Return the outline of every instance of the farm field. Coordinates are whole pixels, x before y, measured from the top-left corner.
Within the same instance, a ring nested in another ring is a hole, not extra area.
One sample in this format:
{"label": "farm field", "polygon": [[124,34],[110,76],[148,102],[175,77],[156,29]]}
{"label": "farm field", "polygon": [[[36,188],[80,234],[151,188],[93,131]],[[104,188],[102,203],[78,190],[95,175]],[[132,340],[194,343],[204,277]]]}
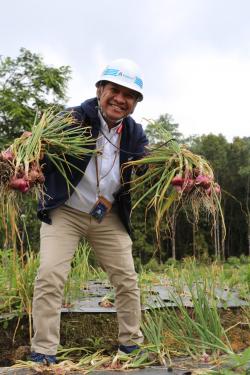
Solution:
{"label": "farm field", "polygon": [[[58,206],[61,188],[66,187],[64,201],[77,189],[75,176],[83,175],[89,160],[93,157],[97,160],[105,156],[106,146],[111,149],[114,139],[96,133],[101,111],[108,127],[113,128],[118,124],[105,116],[105,108],[95,101],[92,115],[80,122],[75,111],[68,111],[69,106],[67,88],[74,69],[67,65],[55,66],[46,63],[42,56],[23,47],[15,57],[1,55],[0,62],[0,196],[0,374],[30,375],[39,372],[59,375],[137,369],[142,367],[150,375],[152,366],[174,375],[208,373],[226,375],[250,373],[250,135],[241,132],[239,125],[245,121],[241,115],[242,103],[238,89],[239,73],[243,69],[230,69],[238,73],[234,80],[230,70],[221,67],[228,66],[242,42],[242,38],[225,58],[209,60],[209,53],[219,50],[210,47],[205,59],[205,70],[200,69],[203,60],[195,57],[195,64],[186,64],[176,82],[191,65],[194,70],[188,77],[187,91],[194,88],[203,104],[192,109],[190,134],[180,132],[188,117],[166,112],[171,109],[185,111],[188,97],[193,99],[192,93],[186,91],[184,108],[180,101],[176,109],[166,100],[158,117],[154,119],[144,113],[142,120],[143,132],[137,145],[136,132],[130,134],[130,121],[119,119],[119,140],[115,146],[115,155],[106,174],[98,176],[98,164],[96,169],[97,181],[105,178],[105,185],[118,205],[121,219],[132,202],[131,218],[133,253],[141,292],[142,312],[142,330],[146,339],[136,356],[117,357],[117,324],[115,304],[115,292],[107,280],[107,275],[96,265],[90,249],[85,243],[80,246],[72,263],[72,269],[64,289],[61,325],[61,341],[58,356],[59,366],[36,370],[28,360],[32,330],[32,304],[33,286],[39,262],[38,256],[40,224],[37,218],[37,199],[43,209]],[[162,84],[173,98],[181,98],[174,88],[176,68],[183,67],[175,61],[186,61],[181,54],[174,62],[174,74],[164,73],[157,86],[157,93]],[[226,89],[226,82],[238,83],[230,92],[236,95],[233,106],[222,105],[229,95],[213,95],[220,92],[218,85],[220,81]],[[118,161],[117,155],[120,160],[120,189],[112,191],[109,174]],[[204,78],[215,77],[215,86],[209,78],[208,90],[204,87],[205,80],[200,78],[197,86],[194,78],[205,72]],[[179,33],[190,56],[195,43],[191,37],[191,49],[187,47],[188,34]],[[171,17],[176,30],[179,18],[185,16],[185,9],[178,10],[178,17]],[[234,12],[234,17],[229,17],[222,6],[223,20],[235,21],[239,12]],[[222,39],[214,38],[216,31],[212,24],[210,33],[215,41],[222,45]],[[197,40],[206,35],[203,47],[207,45],[207,33],[200,29]],[[237,117],[231,113],[238,99],[240,104]],[[211,114],[205,130],[196,132],[196,126],[202,126]],[[208,93],[212,87],[211,100],[204,100],[202,92]],[[189,7],[193,27],[196,7]],[[206,27],[209,12],[204,11],[205,21],[196,23]],[[217,22],[228,39],[226,24]],[[195,120],[199,111],[205,115],[204,120]],[[160,73],[150,64],[150,74]],[[87,63],[93,73],[94,65],[80,59],[82,64]],[[211,7],[213,23],[218,15]],[[217,133],[225,125],[227,134]],[[224,116],[229,113],[232,127]],[[199,3],[197,16],[203,13]],[[166,67],[158,57],[156,63]],[[21,33],[10,45],[21,39]],[[50,180],[56,186],[50,191]],[[215,124],[216,135],[211,133]],[[138,12],[134,13],[138,24]],[[130,16],[128,32],[132,24]],[[225,80],[224,74],[229,74],[229,78]],[[242,21],[237,29],[242,30]],[[178,124],[177,117],[184,123]],[[231,21],[228,30],[232,30]]]}
{"label": "farm field", "polygon": [[[232,257],[225,263],[217,261],[201,263],[192,258],[187,258],[179,262],[171,260],[160,266],[153,260],[145,266],[139,266],[138,274],[143,310],[142,330],[145,336],[145,349],[153,355],[153,364],[169,367],[178,360],[185,358],[189,362],[213,367],[228,359],[241,374],[250,359],[250,259],[243,256],[239,258]],[[114,302],[114,291],[107,281],[106,275],[100,268],[91,266],[89,259],[91,250],[84,244],[76,253],[65,289],[62,310],[61,335],[61,347],[58,357],[60,361],[73,361],[74,364],[81,363],[84,368],[91,369],[93,363],[100,367],[109,367],[113,362],[116,351],[117,326]],[[29,349],[29,341],[32,334],[32,320],[31,313],[33,284],[39,260],[33,252],[26,253],[23,260],[10,250],[1,250],[0,255],[0,366],[11,366],[18,360],[25,360]],[[123,368],[130,368],[144,365],[136,360],[121,359],[116,366]],[[145,357],[144,366],[149,361]]]}

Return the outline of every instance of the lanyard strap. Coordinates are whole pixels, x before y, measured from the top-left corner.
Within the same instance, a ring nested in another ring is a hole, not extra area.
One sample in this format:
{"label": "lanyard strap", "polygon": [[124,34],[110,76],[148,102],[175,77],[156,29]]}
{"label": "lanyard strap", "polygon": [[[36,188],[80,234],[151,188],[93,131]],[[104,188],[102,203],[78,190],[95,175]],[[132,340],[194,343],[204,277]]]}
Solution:
{"label": "lanyard strap", "polygon": [[[116,150],[115,149],[115,154],[111,167],[105,175],[101,177],[99,176],[98,163],[98,155],[95,155],[95,159],[96,177],[96,184],[98,196],[100,195],[100,183],[101,179],[105,178],[111,171],[113,168],[115,164],[116,159],[119,151],[120,151],[120,147],[121,139],[122,132],[120,130],[119,132],[117,131],[119,137],[118,140],[118,146]],[[118,129],[119,130],[121,127],[118,128]]]}

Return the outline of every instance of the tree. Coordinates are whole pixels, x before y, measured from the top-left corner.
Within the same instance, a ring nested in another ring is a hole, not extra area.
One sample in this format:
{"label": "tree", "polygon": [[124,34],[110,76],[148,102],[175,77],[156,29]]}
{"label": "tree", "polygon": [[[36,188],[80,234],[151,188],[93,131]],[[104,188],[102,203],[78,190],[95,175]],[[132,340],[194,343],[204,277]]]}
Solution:
{"label": "tree", "polygon": [[223,182],[221,181],[225,175],[225,170],[227,166],[227,155],[229,146],[227,141],[225,137],[221,134],[217,135],[210,134],[206,135],[203,135],[199,137],[194,138],[191,145],[191,149],[196,153],[204,156],[211,164],[215,172],[215,179],[221,183]]}
{"label": "tree", "polygon": [[239,173],[244,179],[245,177],[245,185],[246,189],[245,196],[245,211],[244,211],[246,218],[247,223],[247,227],[248,251],[248,256],[250,256],[250,139],[249,137],[247,138],[242,138],[245,143],[245,144],[243,148],[245,152],[245,156],[244,160],[246,164],[239,168]]}
{"label": "tree", "polygon": [[[33,122],[36,114],[49,106],[54,105],[58,110],[62,108],[66,99],[66,89],[70,76],[70,69],[68,66],[54,67],[46,65],[43,61],[42,57],[27,50],[22,48],[18,57],[14,59],[7,57],[0,57],[0,150],[8,145],[25,130],[28,130]],[[29,238],[32,248],[36,248],[38,241],[38,233],[39,227],[38,220],[34,220],[36,213],[36,203],[28,196],[24,196],[21,208],[20,216],[22,219],[17,223],[20,234],[20,238],[25,242],[27,231],[29,234]],[[4,247],[4,242],[8,248],[13,242],[12,238],[8,239],[5,232],[4,221],[0,219],[0,247]]]}
{"label": "tree", "polygon": [[66,98],[66,89],[70,76],[71,69],[67,66],[63,66],[56,68],[45,64],[41,56],[33,53],[24,48],[20,48],[20,54],[17,58],[5,57],[0,57],[0,138],[3,143],[8,143],[20,134],[23,130],[28,129],[33,122],[37,111],[42,111],[51,105],[62,107]]}
{"label": "tree", "polygon": [[158,119],[154,121],[148,123],[148,124],[145,131],[148,138],[150,144],[155,144],[161,142],[162,142],[162,138],[161,134],[159,130],[159,125],[165,130],[171,133],[172,137],[177,140],[179,140],[182,138],[182,134],[178,131],[179,124],[175,123],[171,115],[167,114],[161,115],[160,115]]}
{"label": "tree", "polygon": [[[196,153],[204,156],[210,163],[214,171],[215,176],[215,180],[225,189],[225,182],[227,179],[227,155],[229,146],[227,141],[225,137],[221,134],[217,135],[209,134],[197,137],[192,140],[191,145],[192,151]],[[218,214],[213,228],[214,240],[214,246],[215,256],[220,258],[224,258],[225,254],[225,238],[222,227],[220,221],[219,215]],[[226,200],[223,194],[222,208],[225,210]]]}
{"label": "tree", "polygon": [[230,172],[228,178],[228,183],[230,188],[230,192],[235,199],[231,201],[231,232],[233,236],[231,242],[237,249],[237,253],[242,253],[247,251],[248,255],[250,255],[250,138],[248,137],[241,138],[235,137],[230,147],[228,154],[228,169]]}
{"label": "tree", "polygon": [[227,256],[245,253],[248,248],[248,254],[250,254],[250,194],[250,138],[243,138],[235,137],[232,143],[228,143],[223,135],[217,135],[210,134],[195,138],[192,143],[192,150],[197,153],[204,155],[210,162],[214,170],[216,180],[220,183],[223,192],[222,197],[222,206],[224,214],[227,234],[226,239],[225,250],[223,238],[218,230],[218,225],[214,232],[216,238],[215,245],[220,241],[223,256],[224,250]]}

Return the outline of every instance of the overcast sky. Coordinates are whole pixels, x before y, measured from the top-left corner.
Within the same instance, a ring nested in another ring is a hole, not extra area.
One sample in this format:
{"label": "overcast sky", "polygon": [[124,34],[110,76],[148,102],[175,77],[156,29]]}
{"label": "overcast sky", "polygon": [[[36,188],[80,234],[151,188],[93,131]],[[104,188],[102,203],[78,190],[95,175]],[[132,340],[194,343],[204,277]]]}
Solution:
{"label": "overcast sky", "polygon": [[58,66],[63,65],[70,65],[73,72],[68,91],[69,105],[77,105],[86,99],[95,95],[94,84],[105,65],[111,60],[117,58],[129,58],[135,60],[144,72],[145,100],[137,106],[133,116],[137,121],[145,123],[144,119],[155,119],[165,113],[171,114],[175,122],[179,123],[179,130],[185,135],[217,134],[222,133],[230,142],[234,136],[250,136],[250,0],[244,0],[103,0],[2,0],[0,18],[0,55],[16,57],[21,46],[42,55],[46,64]]}

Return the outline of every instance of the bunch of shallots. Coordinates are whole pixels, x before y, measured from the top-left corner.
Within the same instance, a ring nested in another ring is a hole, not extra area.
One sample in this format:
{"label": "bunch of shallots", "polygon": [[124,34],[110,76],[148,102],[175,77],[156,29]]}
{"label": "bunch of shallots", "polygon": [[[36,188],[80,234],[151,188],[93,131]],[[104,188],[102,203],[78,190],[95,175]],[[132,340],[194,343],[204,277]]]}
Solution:
{"label": "bunch of shallots", "polygon": [[18,191],[22,193],[26,193],[33,188],[38,192],[42,192],[44,183],[43,166],[41,159],[46,155],[47,159],[62,173],[66,180],[67,184],[70,184],[65,173],[65,168],[74,168],[74,165],[68,162],[67,156],[72,156],[76,158],[82,158],[89,153],[93,153],[93,147],[89,147],[93,142],[88,128],[77,122],[72,112],[55,113],[53,107],[44,112],[40,120],[35,122],[30,131],[25,131],[19,138],[15,139],[11,146],[7,150],[0,152],[0,192],[7,192],[13,190]]}
{"label": "bunch of shallots", "polygon": [[138,177],[134,177],[131,182],[131,191],[137,191],[138,198],[133,207],[136,208],[140,202],[147,200],[146,209],[146,213],[149,209],[154,208],[156,215],[156,232],[159,233],[160,224],[162,220],[167,218],[167,220],[181,208],[185,209],[188,214],[192,213],[195,221],[198,221],[200,211],[205,211],[213,217],[213,223],[219,214],[224,222],[220,204],[221,192],[219,184],[214,181],[214,173],[209,163],[201,156],[193,153],[184,144],[178,144],[172,137],[170,133],[161,128],[160,131],[162,135],[162,145],[153,145],[148,147],[148,151],[146,156],[138,160],[128,162],[126,167],[135,167],[135,169],[143,166],[146,173]]}
{"label": "bunch of shallots", "polygon": [[0,153],[0,187],[7,189],[11,189],[19,191],[22,193],[27,193],[31,188],[36,187],[44,183],[44,176],[40,164],[35,162],[35,161],[30,163],[28,171],[25,172],[22,163],[16,169],[15,157],[10,147],[9,149]]}
{"label": "bunch of shallots", "polygon": [[191,170],[185,171],[184,173],[175,175],[171,182],[172,186],[176,189],[176,191],[182,194],[186,194],[194,192],[195,189],[199,189],[202,193],[203,192],[209,196],[212,194],[212,189],[214,189],[215,193],[219,195],[221,194],[221,189],[218,183],[214,182],[214,178],[213,175],[209,175],[202,173],[196,166]]}

